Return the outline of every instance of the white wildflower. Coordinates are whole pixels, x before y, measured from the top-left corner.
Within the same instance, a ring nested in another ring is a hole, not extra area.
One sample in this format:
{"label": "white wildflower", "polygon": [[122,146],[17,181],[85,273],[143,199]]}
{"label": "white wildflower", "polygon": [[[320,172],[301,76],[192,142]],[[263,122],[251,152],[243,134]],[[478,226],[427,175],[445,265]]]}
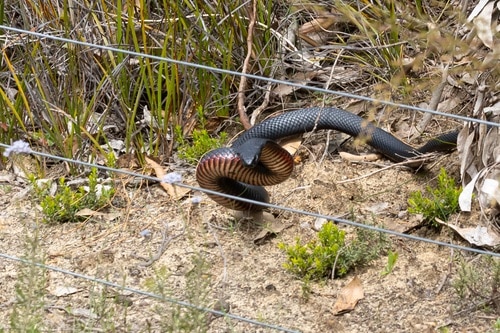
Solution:
{"label": "white wildflower", "polygon": [[11,146],[5,149],[3,155],[6,157],[10,156],[10,154],[15,153],[24,153],[28,154],[33,152],[32,151],[28,143],[24,141],[20,140],[13,142]]}

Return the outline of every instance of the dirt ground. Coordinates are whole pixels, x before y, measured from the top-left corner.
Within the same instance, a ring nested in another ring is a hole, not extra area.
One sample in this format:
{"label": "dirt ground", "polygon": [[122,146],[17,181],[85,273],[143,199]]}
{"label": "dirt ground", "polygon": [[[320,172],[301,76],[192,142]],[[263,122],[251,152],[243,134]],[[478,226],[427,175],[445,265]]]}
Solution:
{"label": "dirt ground", "polygon": [[[485,309],[477,308],[460,300],[452,285],[457,269],[456,261],[457,251],[435,245],[391,237],[391,248],[400,255],[393,272],[382,278],[381,273],[387,262],[386,255],[350,273],[345,278],[312,283],[308,297],[304,294],[302,282],[281,268],[286,256],[276,245],[281,241],[291,244],[297,236],[304,240],[313,239],[315,218],[289,213],[276,214],[278,221],[288,227],[278,234],[256,243],[254,239],[263,228],[248,221],[236,221],[231,212],[217,205],[205,196],[200,204],[193,206],[188,195],[178,201],[171,200],[158,184],[126,184],[130,178],[116,184],[118,195],[110,212],[119,213],[116,219],[97,218],[89,222],[49,226],[40,224],[41,214],[23,183],[13,179],[0,187],[0,252],[20,257],[26,253],[27,238],[37,229],[41,240],[39,250],[46,254],[45,264],[147,291],[152,280],[163,278],[160,282],[169,296],[185,300],[193,299],[193,292],[208,292],[203,304],[209,308],[229,309],[232,314],[304,332],[490,332],[498,315]],[[273,203],[311,212],[351,218],[364,223],[373,223],[393,230],[406,231],[419,222],[406,212],[409,192],[425,188],[437,174],[440,166],[445,166],[452,175],[457,170],[455,153],[441,159],[424,174],[418,174],[402,168],[381,169],[380,165],[390,165],[384,159],[371,163],[350,163],[333,154],[320,161],[325,142],[307,144],[291,179],[269,189]],[[151,298],[101,286],[81,279],[48,271],[46,285],[45,321],[51,331],[66,332],[82,326],[94,327],[96,331],[162,332],[166,330],[162,323],[170,317],[171,308]],[[8,327],[8,321],[15,299],[15,284],[22,272],[18,263],[2,259],[0,267],[0,327]],[[331,310],[340,292],[356,275],[361,281],[365,296],[350,313],[334,316]],[[209,332],[266,332],[271,330],[231,319],[207,317]],[[445,229],[440,232],[422,228],[412,233],[428,238],[463,244],[455,235]],[[187,184],[196,185],[193,168],[182,167],[178,170]],[[150,267],[142,264],[157,253],[166,237],[170,241],[164,253]],[[200,273],[193,258],[200,256],[208,268]],[[98,312],[97,302],[106,303],[105,311]],[[354,234],[353,227],[341,226],[350,235]],[[190,284],[188,277],[194,274],[198,281]],[[341,148],[356,153],[351,144]],[[466,261],[473,258],[472,254],[462,253]],[[373,172],[370,177],[358,178]]]}

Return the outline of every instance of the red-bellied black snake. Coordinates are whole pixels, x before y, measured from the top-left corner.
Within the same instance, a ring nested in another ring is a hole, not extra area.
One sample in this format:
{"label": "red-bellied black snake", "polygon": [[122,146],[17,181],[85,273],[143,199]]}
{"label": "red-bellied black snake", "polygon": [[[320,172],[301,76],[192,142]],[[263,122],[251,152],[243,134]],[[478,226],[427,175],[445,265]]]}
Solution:
{"label": "red-bellied black snake", "polygon": [[[286,137],[315,130],[330,129],[340,131],[355,137],[361,136],[365,142],[394,162],[400,162],[426,153],[440,151],[448,151],[456,146],[458,131],[448,132],[430,140],[423,146],[417,149],[406,144],[392,135],[360,117],[352,113],[333,107],[312,107],[289,112],[262,122],[242,134],[230,147],[216,149],[205,154],[199,162],[196,171],[196,177],[199,184],[202,188],[267,203],[269,199],[267,192],[262,186],[275,185],[282,182],[288,178],[293,170],[294,162],[292,156],[273,141]],[[236,210],[263,210],[261,206],[227,198],[213,194],[207,194],[215,201],[223,206]]]}

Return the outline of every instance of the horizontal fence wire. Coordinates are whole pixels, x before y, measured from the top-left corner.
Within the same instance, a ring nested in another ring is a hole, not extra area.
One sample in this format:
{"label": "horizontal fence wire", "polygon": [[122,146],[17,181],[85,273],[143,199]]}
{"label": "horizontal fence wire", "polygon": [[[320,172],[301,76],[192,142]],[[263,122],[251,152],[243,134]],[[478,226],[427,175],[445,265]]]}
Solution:
{"label": "horizontal fence wire", "polygon": [[238,321],[244,322],[264,327],[289,333],[299,333],[300,331],[293,330],[275,325],[270,324],[232,314],[195,305],[183,301],[149,292],[121,285],[102,279],[96,278],[71,271],[62,269],[58,267],[48,265],[9,255],[4,253],[0,253],[0,257],[9,260],[28,265],[32,265],[44,269],[56,272],[97,283],[121,290],[167,302],[177,305],[194,309],[204,312],[211,313],[218,316],[222,316],[234,319]]}
{"label": "horizontal fence wire", "polygon": [[[471,118],[466,116],[444,113],[439,111],[393,102],[345,92],[310,86],[298,83],[287,81],[251,74],[245,73],[184,61],[137,52],[104,45],[99,45],[87,42],[79,41],[57,36],[1,25],[0,29],[3,29],[44,39],[50,39],[66,43],[74,44],[108,51],[121,53],[140,58],[148,58],[153,60],[162,61],[169,63],[206,70],[212,72],[250,78],[269,82],[277,84],[282,84],[299,88],[307,89],[312,91],[335,95],[390,106],[437,115],[464,121],[496,126],[500,126],[499,124],[480,119]],[[4,49],[8,44],[4,40]]]}
{"label": "horizontal fence wire", "polygon": [[[282,84],[317,92],[336,95],[420,112],[428,113],[458,120],[483,124],[500,127],[500,124],[487,121],[423,108],[339,91],[309,86],[303,84],[271,78],[193,63],[141,53],[114,47],[94,44],[12,27],[0,25],[0,29],[40,38],[50,39],[66,43],[70,43],[92,48],[121,53],[136,57],[145,58],[190,67],[206,70],[211,72],[239,76],[243,76],[257,80],[261,80],[277,84]],[[184,184],[176,181],[173,185],[196,191],[204,192],[280,210],[302,215],[325,219],[346,225],[370,230],[408,239],[480,254],[500,257],[500,254],[480,249],[443,242],[386,229],[332,216],[309,212],[274,204],[259,202]],[[0,257],[22,263],[36,266],[98,283],[119,289],[202,311],[208,312],[255,325],[285,332],[299,332],[297,331],[231,314],[197,306],[186,302],[116,284],[108,281],[91,277],[56,267],[34,262],[0,252]],[[35,155],[111,172],[115,172],[156,182],[162,182],[160,178],[123,170],[40,152],[30,149],[29,153]],[[0,143],[0,147],[8,149],[13,147],[11,145]],[[8,46],[8,42],[4,40],[4,49]],[[4,39],[9,36],[3,35]]]}
{"label": "horizontal fence wire", "polygon": [[[355,227],[367,229],[378,232],[385,233],[395,236],[409,239],[457,249],[480,254],[484,254],[493,256],[500,257],[500,253],[497,253],[460,245],[438,241],[426,238],[403,233],[366,224],[323,214],[305,211],[289,207],[239,197],[211,190],[185,184],[181,182],[172,182],[173,185],[189,189],[193,191],[198,191],[210,194],[214,194],[228,198],[274,209],[291,212],[296,214],[320,218]],[[122,170],[114,168],[72,159],[50,154],[31,150],[31,154],[75,164],[107,171],[136,177],[155,182],[165,182],[160,178],[141,174],[126,170]],[[0,147],[8,149],[13,146],[0,143]]]}

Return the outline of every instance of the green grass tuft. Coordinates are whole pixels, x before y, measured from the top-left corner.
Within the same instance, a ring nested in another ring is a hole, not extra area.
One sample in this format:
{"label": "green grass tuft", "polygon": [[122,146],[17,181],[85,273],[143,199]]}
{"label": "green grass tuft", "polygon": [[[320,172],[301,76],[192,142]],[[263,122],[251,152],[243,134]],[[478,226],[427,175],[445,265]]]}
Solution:
{"label": "green grass tuft", "polygon": [[454,179],[448,176],[444,168],[442,168],[438,176],[436,189],[429,186],[427,186],[425,194],[419,191],[411,193],[408,202],[408,212],[415,214],[422,214],[425,221],[436,227],[440,225],[434,220],[437,218],[446,221],[451,214],[459,211],[459,207],[458,198],[462,190],[461,187],[457,186]]}
{"label": "green grass tuft", "polygon": [[[500,284],[500,262],[499,258],[488,256],[479,256],[467,261],[463,258],[458,258],[458,269],[451,283],[459,300],[454,302],[455,310],[464,309],[469,312],[472,304],[474,309],[481,310],[498,318],[498,314],[500,310],[499,298]],[[494,329],[493,332],[498,332],[500,327],[498,320],[492,323]]]}
{"label": "green grass tuft", "polygon": [[[139,162],[144,162],[144,154],[171,158],[175,125],[187,129],[182,135],[191,136],[197,110],[201,108],[205,117],[230,116],[235,107],[239,82],[229,75],[140,57],[133,57],[117,52],[110,52],[43,38],[27,38],[23,40],[14,34],[7,33],[1,53],[3,78],[0,87],[0,140],[6,144],[21,138],[44,151],[70,158],[99,154],[106,155],[104,143],[111,139],[121,139],[124,143],[124,153],[135,154]],[[115,3],[103,0],[83,2],[81,6],[70,6],[62,0],[50,0],[43,7],[30,0],[22,0],[18,2],[0,2],[0,21],[16,22],[16,26],[26,28],[37,27],[37,32],[135,51],[143,54],[159,56],[236,71],[240,70],[247,53],[248,9],[244,2],[171,1],[136,2],[120,1]],[[270,28],[275,21],[273,2],[258,2],[257,13],[259,20],[252,43],[256,61],[251,67],[250,73],[271,76],[278,44]],[[260,93],[248,97],[248,104],[258,104],[264,99]]]}
{"label": "green grass tuft", "polygon": [[458,273],[456,277],[452,282],[452,286],[459,297],[463,300],[469,300],[473,298],[480,301],[497,298],[500,287],[500,259],[488,256],[484,256],[473,262],[468,263],[461,260],[459,263]]}

